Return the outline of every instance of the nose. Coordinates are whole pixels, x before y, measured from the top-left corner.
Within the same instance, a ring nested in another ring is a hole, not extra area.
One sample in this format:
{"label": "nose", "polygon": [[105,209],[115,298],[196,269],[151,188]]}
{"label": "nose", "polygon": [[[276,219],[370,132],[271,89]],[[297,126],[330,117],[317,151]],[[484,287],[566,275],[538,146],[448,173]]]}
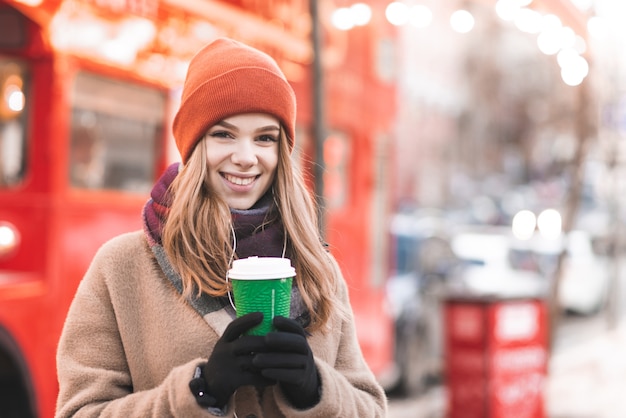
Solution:
{"label": "nose", "polygon": [[238,140],[236,145],[231,156],[231,161],[235,164],[242,167],[249,167],[255,165],[257,162],[257,158],[253,141],[249,140],[243,140],[239,141]]}

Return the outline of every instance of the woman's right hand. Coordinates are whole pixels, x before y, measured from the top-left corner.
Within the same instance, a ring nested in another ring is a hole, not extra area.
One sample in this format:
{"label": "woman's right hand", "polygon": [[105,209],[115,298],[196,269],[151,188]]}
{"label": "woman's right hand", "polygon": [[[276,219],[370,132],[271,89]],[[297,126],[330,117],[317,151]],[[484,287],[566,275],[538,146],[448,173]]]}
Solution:
{"label": "woman's right hand", "polygon": [[264,315],[260,312],[254,312],[236,319],[228,325],[223,335],[217,342],[203,370],[203,374],[206,384],[207,394],[215,399],[214,407],[223,407],[235,391],[242,386],[249,385],[260,387],[275,385],[276,381],[262,376],[259,370],[252,365],[253,356],[257,353],[266,352],[266,345],[264,336],[241,335],[261,322]]}

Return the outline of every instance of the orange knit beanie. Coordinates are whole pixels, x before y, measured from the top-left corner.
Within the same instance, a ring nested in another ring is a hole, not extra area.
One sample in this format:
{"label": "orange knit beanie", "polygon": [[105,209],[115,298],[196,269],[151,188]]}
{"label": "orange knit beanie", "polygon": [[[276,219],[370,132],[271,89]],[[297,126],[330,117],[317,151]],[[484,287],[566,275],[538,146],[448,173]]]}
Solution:
{"label": "orange knit beanie", "polygon": [[173,134],[183,162],[186,163],[196,144],[200,141],[207,130],[218,122],[231,116],[244,113],[268,113],[278,118],[287,134],[290,149],[293,148],[295,135],[296,100],[294,91],[275,61],[268,55],[258,50],[232,39],[220,38],[201,49],[191,60],[183,87],[181,104],[173,122]]}

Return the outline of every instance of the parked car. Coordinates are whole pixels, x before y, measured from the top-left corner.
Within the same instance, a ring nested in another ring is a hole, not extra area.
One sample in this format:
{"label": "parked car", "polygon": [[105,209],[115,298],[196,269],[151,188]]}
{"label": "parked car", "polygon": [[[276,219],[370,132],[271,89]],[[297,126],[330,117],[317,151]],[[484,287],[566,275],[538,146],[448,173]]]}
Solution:
{"label": "parked car", "polygon": [[546,295],[549,288],[549,283],[541,273],[534,269],[513,263],[511,257],[511,243],[515,239],[510,233],[508,229],[491,228],[462,231],[454,235],[451,240],[451,246],[454,253],[461,263],[461,267],[449,283],[448,290],[454,293],[464,295],[506,297],[542,297]]}
{"label": "parked car", "polygon": [[597,252],[591,233],[580,230],[574,230],[567,235],[554,240],[547,240],[537,236],[523,245],[519,245],[514,250],[518,261],[524,258],[534,260],[526,264],[534,264],[534,268],[551,280],[556,279],[556,270],[559,255],[562,251],[564,255],[558,297],[559,306],[567,312],[584,315],[589,315],[597,312],[604,307],[608,299],[611,269],[610,258],[605,254]]}

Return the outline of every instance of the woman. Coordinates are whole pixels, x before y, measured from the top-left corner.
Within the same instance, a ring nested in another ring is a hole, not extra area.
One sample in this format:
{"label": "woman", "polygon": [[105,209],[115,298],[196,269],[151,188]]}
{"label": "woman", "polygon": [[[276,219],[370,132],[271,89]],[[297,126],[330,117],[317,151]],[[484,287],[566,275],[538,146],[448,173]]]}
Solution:
{"label": "woman", "polygon": [[[201,50],[191,61],[173,131],[183,164],[170,166],[156,184],[144,209],[144,230],[123,235],[105,244],[98,252],[77,291],[66,320],[57,355],[60,389],[56,417],[143,417],[377,417],[386,415],[386,397],[366,364],[359,347],[344,281],[336,263],[319,240],[313,203],[290,158],[295,136],[296,96],[275,62],[267,54],[230,39],[218,39]],[[225,277],[233,259],[251,256],[289,257],[296,270],[289,318],[274,317],[275,331],[263,336],[245,335],[246,331],[262,322],[262,314],[257,312],[237,318],[229,300],[229,284]]]}

